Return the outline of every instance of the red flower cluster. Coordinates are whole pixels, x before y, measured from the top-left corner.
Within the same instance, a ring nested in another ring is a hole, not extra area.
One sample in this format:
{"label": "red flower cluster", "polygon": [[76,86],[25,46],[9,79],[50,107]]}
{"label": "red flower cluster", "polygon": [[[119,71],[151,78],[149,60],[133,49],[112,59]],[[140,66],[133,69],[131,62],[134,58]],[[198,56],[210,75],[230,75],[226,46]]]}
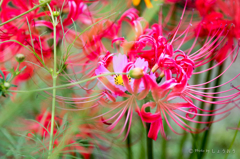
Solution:
{"label": "red flower cluster", "polygon": [[[139,11],[134,8],[129,8],[119,15],[106,18],[100,18],[103,13],[97,9],[98,4],[107,5],[109,1],[52,0],[49,4],[34,10],[4,25],[0,25],[0,69],[0,94],[6,97],[6,93],[16,85],[20,86],[36,75],[48,85],[54,85],[50,88],[34,90],[32,91],[44,91],[46,96],[52,98],[52,114],[46,110],[34,115],[36,123],[26,122],[27,126],[23,128],[29,132],[28,137],[31,139],[37,136],[44,142],[48,142],[56,147],[61,145],[63,134],[59,130],[66,127],[70,129],[69,123],[75,123],[73,116],[67,117],[64,122],[66,111],[83,111],[82,123],[74,130],[70,139],[66,139],[62,154],[68,153],[76,157],[76,152],[80,153],[85,159],[89,159],[94,150],[94,144],[98,146],[102,151],[107,149],[99,143],[99,139],[107,143],[112,143],[102,133],[118,133],[118,137],[124,133],[124,140],[128,137],[131,127],[138,122],[149,125],[148,137],[156,141],[160,131],[162,138],[167,139],[164,128],[164,122],[176,134],[183,134],[175,130],[179,128],[189,133],[199,133],[209,128],[194,128],[190,123],[205,124],[211,124],[227,117],[232,109],[239,106],[230,104],[239,100],[240,92],[234,93],[236,87],[220,91],[214,91],[220,87],[230,85],[240,74],[237,75],[229,81],[221,84],[211,85],[212,82],[218,81],[225,72],[229,69],[236,59],[239,51],[239,43],[236,39],[240,37],[240,24],[238,18],[240,1],[236,0],[225,1],[219,0],[196,0],[189,3],[181,0],[165,0],[170,6],[169,12],[165,18],[160,10],[158,16],[158,20],[148,21],[139,15]],[[20,0],[3,0],[1,14],[1,21],[5,22],[29,10],[39,3],[32,0],[24,2]],[[200,83],[194,83],[194,77],[202,75],[217,68],[222,68],[217,76]],[[176,2],[180,7],[184,6],[179,22],[176,23],[177,17],[171,18],[177,12]],[[220,116],[216,119],[209,121],[202,120],[198,121],[196,118]],[[197,8],[198,19],[194,20],[195,12],[188,13],[191,8]],[[231,62],[223,68],[223,63],[231,56]],[[88,146],[84,146],[79,140],[87,139]],[[198,103],[205,103],[205,108],[200,107]],[[137,6],[141,0],[133,1]],[[59,109],[54,117],[55,107]],[[228,6],[232,6],[233,10],[227,10]],[[147,6],[153,7],[149,0]],[[53,83],[49,82],[49,77],[53,79]],[[49,93],[49,89],[53,89],[53,94]],[[49,146],[49,153],[53,148]],[[14,55],[19,55],[13,60]],[[211,105],[214,109],[207,107]],[[209,63],[209,67],[205,67]],[[63,87],[67,87],[64,91]]]}
{"label": "red flower cluster", "polygon": [[[164,138],[166,138],[163,126],[163,120],[165,120],[172,131],[179,135],[170,124],[168,116],[181,128],[188,132],[197,133],[204,131],[206,128],[198,130],[186,124],[183,120],[185,120],[196,123],[211,123],[216,121],[207,122],[196,121],[195,116],[212,116],[225,114],[221,119],[226,117],[228,111],[232,110],[235,106],[231,107],[227,111],[223,109],[230,103],[238,98],[239,93],[234,93],[227,96],[215,97],[212,95],[232,91],[232,89],[221,92],[207,93],[199,91],[204,89],[199,87],[212,82],[221,76],[230,66],[236,58],[238,54],[234,55],[232,63],[217,77],[205,83],[195,85],[191,85],[189,81],[192,79],[192,75],[200,74],[209,71],[222,64],[228,56],[232,56],[236,49],[238,53],[238,46],[232,49],[229,55],[221,58],[218,64],[199,72],[194,72],[195,69],[202,66],[211,61],[220,54],[229,52],[224,47],[217,51],[223,41],[222,37],[227,37],[226,32],[230,32],[226,27],[223,29],[218,28],[212,31],[213,35],[207,39],[203,45],[198,51],[192,52],[196,42],[196,40],[187,52],[180,49],[185,42],[186,36],[189,31],[189,26],[184,32],[178,36],[178,31],[181,25],[181,22],[176,29],[171,39],[164,38],[164,36],[161,24],[153,24],[151,28],[147,28],[143,30],[141,35],[136,34],[136,39],[130,42],[121,37],[112,41],[115,43],[121,41],[120,47],[124,50],[123,56],[120,53],[113,55],[112,61],[113,65],[113,71],[117,75],[102,77],[98,78],[101,83],[101,89],[109,92],[106,96],[110,102],[100,100],[100,104],[104,106],[113,107],[110,111],[97,117],[113,114],[108,119],[104,119],[104,122],[110,122],[109,130],[112,130],[127,112],[127,117],[120,133],[121,134],[129,119],[128,133],[132,122],[133,110],[134,108],[144,122],[151,123],[151,127],[149,131],[149,137],[156,140],[159,130]],[[216,105],[223,105],[221,108],[213,110],[203,110],[193,103],[193,99]],[[98,67],[95,72],[98,75],[111,72],[112,69],[107,66],[105,61],[101,60]],[[130,72],[135,68],[140,68],[143,73],[140,79],[134,79]],[[155,113],[145,112],[146,107],[156,108]],[[124,97],[125,101],[116,102],[114,98],[119,97]],[[196,96],[206,97],[211,101],[203,100]],[[138,102],[144,103],[140,109]],[[117,109],[120,109],[115,113],[113,111]],[[203,114],[197,113],[200,111],[205,113]],[[176,50],[173,46],[178,45]],[[230,83],[228,82],[216,87]],[[128,73],[130,76],[123,74]],[[214,87],[205,89],[213,89]],[[217,98],[217,101],[213,101]]]}

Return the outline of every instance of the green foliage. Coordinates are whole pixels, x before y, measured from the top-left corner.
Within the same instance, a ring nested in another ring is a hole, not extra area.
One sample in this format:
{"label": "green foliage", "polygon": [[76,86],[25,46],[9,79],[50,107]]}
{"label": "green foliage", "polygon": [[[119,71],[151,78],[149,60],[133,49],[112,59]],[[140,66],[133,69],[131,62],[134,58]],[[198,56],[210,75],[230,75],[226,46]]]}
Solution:
{"label": "green foliage", "polygon": [[8,82],[11,80],[12,76],[11,72],[10,74],[9,72],[5,78],[5,76],[3,72],[2,71],[1,69],[0,72],[0,76],[1,74],[0,83],[0,96],[2,96],[6,97],[6,95],[11,95],[11,93],[7,91],[12,87],[17,87],[17,86],[10,83]]}

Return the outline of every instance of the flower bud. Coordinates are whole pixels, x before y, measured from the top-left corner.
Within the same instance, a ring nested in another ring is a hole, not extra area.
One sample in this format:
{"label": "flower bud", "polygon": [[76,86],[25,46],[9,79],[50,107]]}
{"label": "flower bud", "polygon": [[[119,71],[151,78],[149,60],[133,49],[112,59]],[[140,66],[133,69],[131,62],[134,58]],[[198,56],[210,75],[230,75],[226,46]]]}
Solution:
{"label": "flower bud", "polygon": [[58,11],[53,11],[53,15],[54,17],[58,17],[60,14],[60,12]]}
{"label": "flower bud", "polygon": [[139,79],[144,76],[144,74],[143,69],[139,68],[135,68],[129,71],[129,75],[130,77],[135,79]]}
{"label": "flower bud", "polygon": [[159,75],[160,76],[156,78],[156,82],[159,84],[164,76],[165,76],[164,72],[163,72]]}
{"label": "flower bud", "polygon": [[150,71],[154,73],[158,68],[159,67],[158,64],[155,64],[152,69],[152,70]]}
{"label": "flower bud", "polygon": [[162,78],[162,76],[161,78],[160,76],[156,78],[156,82],[159,84],[161,82]]}
{"label": "flower bud", "polygon": [[4,86],[6,89],[10,88],[11,84],[10,86],[10,83],[6,82],[5,81]]}
{"label": "flower bud", "polygon": [[24,61],[25,57],[25,55],[21,54],[16,54],[15,59],[16,57],[16,61],[20,63]]}

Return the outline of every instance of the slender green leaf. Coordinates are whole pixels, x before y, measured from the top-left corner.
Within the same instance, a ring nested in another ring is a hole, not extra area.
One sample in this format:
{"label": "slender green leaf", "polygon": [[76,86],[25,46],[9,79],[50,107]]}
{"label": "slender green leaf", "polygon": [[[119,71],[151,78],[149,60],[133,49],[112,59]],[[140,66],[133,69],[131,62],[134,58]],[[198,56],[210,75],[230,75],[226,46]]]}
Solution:
{"label": "slender green leaf", "polygon": [[8,81],[11,77],[12,76],[11,73],[9,73],[6,78],[6,81]]}
{"label": "slender green leaf", "polygon": [[17,85],[11,84],[11,87],[19,87]]}
{"label": "slender green leaf", "polygon": [[20,71],[22,71],[20,72],[24,71],[27,66],[24,66]]}
{"label": "slender green leaf", "polygon": [[13,96],[13,94],[12,93],[8,93],[8,95]]}
{"label": "slender green leaf", "polygon": [[0,69],[0,73],[3,79],[5,80],[5,77],[2,71]]}

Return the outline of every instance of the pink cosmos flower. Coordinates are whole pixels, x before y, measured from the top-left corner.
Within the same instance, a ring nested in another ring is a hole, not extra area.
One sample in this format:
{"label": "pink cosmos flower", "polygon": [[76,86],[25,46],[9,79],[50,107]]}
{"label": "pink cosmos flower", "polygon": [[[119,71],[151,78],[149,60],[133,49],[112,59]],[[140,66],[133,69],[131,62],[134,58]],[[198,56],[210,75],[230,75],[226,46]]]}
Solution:
{"label": "pink cosmos flower", "polygon": [[[127,91],[127,88],[124,86],[123,79],[122,75],[117,73],[123,73],[124,70],[126,66],[128,66],[129,63],[126,55],[118,54],[114,56],[113,57],[113,61],[112,59],[113,65],[113,72],[116,72],[116,75],[114,76],[106,76],[106,77],[108,80],[110,82],[122,91],[124,92]],[[148,66],[148,64],[144,59],[138,58],[133,65],[129,69],[135,68],[139,68],[143,69],[144,72],[147,72]],[[96,75],[104,74],[105,73],[109,73],[109,71],[102,65],[101,65],[95,70]],[[129,83],[133,89],[133,87],[134,79],[131,79],[130,75],[129,77],[128,75]],[[141,91],[143,88],[143,82],[142,84],[141,82],[139,91]],[[106,88],[108,87],[106,86],[105,86]]]}
{"label": "pink cosmos flower", "polygon": [[[146,75],[148,68],[148,63],[143,59],[139,58],[134,62],[128,61],[127,56],[123,54],[118,54],[113,57],[113,69],[116,74],[112,76],[100,77],[98,79],[104,87],[104,89],[107,89],[112,95],[116,97],[118,96],[127,98],[126,100],[117,102],[114,98],[108,98],[113,102],[108,102],[101,100],[98,103],[104,106],[111,107],[113,108],[111,110],[103,114],[99,115],[93,118],[101,117],[107,115],[112,114],[113,111],[118,109],[117,113],[107,119],[102,120],[105,124],[111,122],[107,129],[111,130],[116,127],[117,123],[121,120],[126,112],[127,114],[124,124],[119,135],[123,133],[129,119],[129,124],[127,132],[125,138],[126,138],[130,130],[131,122],[132,122],[133,110],[139,113],[141,112],[137,103],[137,100],[141,100],[145,98],[149,91],[149,86],[144,75],[141,79],[134,79],[127,75],[121,73],[127,73],[130,69],[137,68],[141,68]],[[104,74],[109,72],[104,66],[100,64],[96,71],[95,70],[96,75]]]}

